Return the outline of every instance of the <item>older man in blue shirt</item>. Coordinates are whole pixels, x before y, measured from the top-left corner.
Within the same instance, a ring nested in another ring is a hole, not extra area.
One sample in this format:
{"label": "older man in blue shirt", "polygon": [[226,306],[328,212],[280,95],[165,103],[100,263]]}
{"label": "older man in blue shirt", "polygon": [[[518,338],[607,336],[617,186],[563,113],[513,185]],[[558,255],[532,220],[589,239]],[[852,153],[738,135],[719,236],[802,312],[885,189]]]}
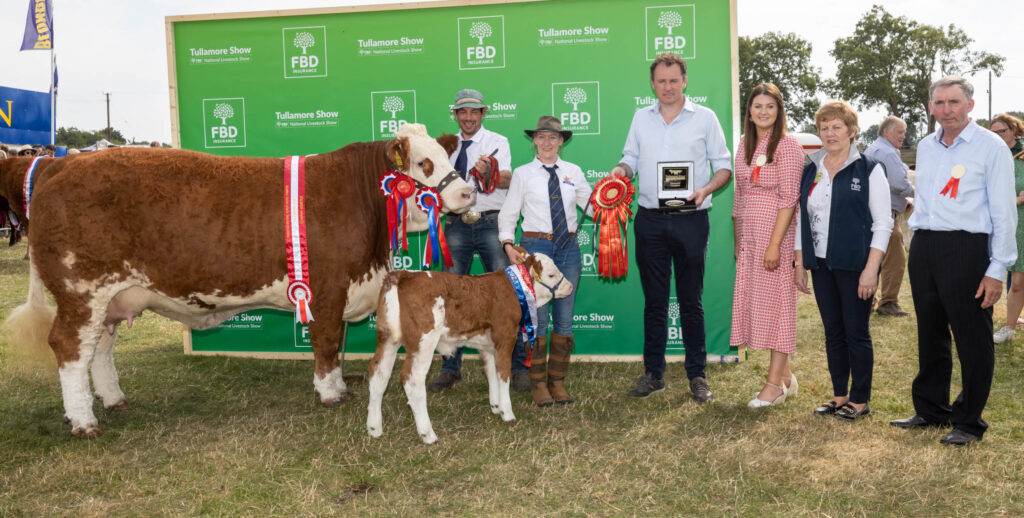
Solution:
{"label": "older man in blue shirt", "polygon": [[709,231],[708,209],[711,205],[711,194],[726,185],[731,176],[731,158],[720,123],[710,109],[695,104],[683,95],[687,82],[685,61],[675,53],[665,53],[657,57],[651,65],[651,84],[657,96],[657,102],[636,112],[630,127],[621,161],[610,173],[631,178],[638,173],[639,211],[635,220],[636,256],[645,298],[644,319],[644,359],[645,373],[628,395],[639,399],[664,390],[665,354],[668,336],[667,319],[670,274],[674,263],[676,292],[681,314],[683,338],[686,350],[685,365],[693,399],[699,403],[711,402],[714,397],[705,379],[706,352],[704,319],[701,301],[705,260]]}
{"label": "older man in blue shirt", "polygon": [[[942,128],[918,142],[915,211],[908,221],[914,232],[909,260],[910,281],[918,322],[919,371],[911,388],[916,415],[890,423],[901,428],[953,425],[954,429],[939,441],[946,445],[964,445],[981,439],[988,426],[981,416],[989,395],[994,368],[992,308],[1002,292],[1001,280],[1018,255],[1014,235],[1017,222],[1012,159],[1004,142],[995,134],[977,125],[967,114],[973,109],[973,86],[962,77],[950,76],[931,84],[929,109]],[[962,391],[950,406],[949,398],[952,357],[950,330],[956,343],[962,374]]]}
{"label": "older man in blue shirt", "polygon": [[879,138],[865,150],[864,155],[875,160],[883,165],[889,185],[894,226],[883,260],[879,277],[880,286],[877,312],[882,315],[895,316],[907,316],[898,303],[898,298],[906,265],[903,237],[899,224],[908,205],[907,197],[913,195],[913,188],[908,178],[908,168],[901,159],[900,149],[905,139],[907,126],[903,120],[895,116],[888,116],[878,126]]}

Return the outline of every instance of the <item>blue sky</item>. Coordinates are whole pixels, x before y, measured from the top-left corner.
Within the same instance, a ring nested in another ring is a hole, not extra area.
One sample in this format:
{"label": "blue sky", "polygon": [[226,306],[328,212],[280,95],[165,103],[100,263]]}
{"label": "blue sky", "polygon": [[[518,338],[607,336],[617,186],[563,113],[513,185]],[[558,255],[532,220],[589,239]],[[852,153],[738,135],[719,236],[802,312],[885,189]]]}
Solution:
{"label": "blue sky", "polygon": [[[58,125],[93,130],[106,126],[105,92],[111,92],[111,125],[130,138],[171,142],[165,23],[164,16],[174,15],[395,3],[389,0],[94,0],[53,0],[55,13],[55,41],[61,80]],[[874,1],[794,0],[767,2],[761,0],[738,0],[738,29],[740,36],[753,36],[770,31],[795,32],[814,45],[814,62],[826,76],[833,76],[836,67],[828,52],[836,38],[851,35],[857,20],[875,3],[883,3],[889,12],[932,25],[955,24],[976,40],[974,48],[998,53],[1007,58],[1003,77],[993,79],[993,113],[1010,110],[1024,110],[1024,37],[1020,36],[1020,0],[980,0],[968,3],[958,0],[898,0]],[[28,4],[28,0],[0,0],[0,63],[0,85],[44,91],[49,87],[48,52],[19,52]],[[973,116],[988,118],[987,75],[974,76],[977,102]],[[878,110],[861,113],[862,128],[877,122],[885,115]]]}

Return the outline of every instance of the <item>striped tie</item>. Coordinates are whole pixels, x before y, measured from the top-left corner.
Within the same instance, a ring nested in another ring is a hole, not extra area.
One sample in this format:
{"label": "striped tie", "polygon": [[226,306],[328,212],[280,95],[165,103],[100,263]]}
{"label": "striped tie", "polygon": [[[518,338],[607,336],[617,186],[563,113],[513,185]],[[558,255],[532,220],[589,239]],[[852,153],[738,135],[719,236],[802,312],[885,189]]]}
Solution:
{"label": "striped tie", "polygon": [[554,249],[560,249],[567,243],[569,236],[565,215],[565,211],[561,194],[558,176],[555,171],[558,165],[552,166],[542,166],[549,174],[548,185],[550,213],[551,214],[553,241]]}

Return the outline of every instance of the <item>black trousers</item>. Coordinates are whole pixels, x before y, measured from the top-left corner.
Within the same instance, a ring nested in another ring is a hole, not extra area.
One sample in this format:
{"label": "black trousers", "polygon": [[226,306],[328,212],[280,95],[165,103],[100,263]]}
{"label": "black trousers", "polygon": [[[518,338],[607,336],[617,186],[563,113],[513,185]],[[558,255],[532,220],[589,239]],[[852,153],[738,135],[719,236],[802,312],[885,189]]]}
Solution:
{"label": "black trousers", "polygon": [[[989,395],[994,371],[994,357],[992,308],[982,309],[975,294],[989,264],[989,235],[959,231],[935,231],[919,230],[913,234],[908,267],[918,328],[919,372],[912,384],[912,396],[916,413],[933,423],[945,424],[952,423],[954,427],[981,437],[988,426],[981,416]],[[952,370],[951,330],[956,343],[962,374],[962,391],[950,406],[950,382]]]}
{"label": "black trousers", "polygon": [[675,286],[685,349],[685,363],[688,379],[705,376],[706,356],[705,324],[701,300],[709,231],[709,218],[706,210],[689,213],[664,214],[640,208],[635,219],[636,257],[645,299],[644,316],[644,363],[646,373],[656,379],[662,379],[666,368],[665,356],[668,334],[669,280],[674,265]]}
{"label": "black trousers", "polygon": [[858,297],[860,271],[832,270],[825,266],[825,259],[818,258],[819,267],[811,271],[815,296],[824,327],[827,362],[833,386],[833,395],[841,397],[849,394],[850,402],[858,404],[867,403],[870,399],[873,369],[873,347],[869,327],[872,299],[863,300]]}

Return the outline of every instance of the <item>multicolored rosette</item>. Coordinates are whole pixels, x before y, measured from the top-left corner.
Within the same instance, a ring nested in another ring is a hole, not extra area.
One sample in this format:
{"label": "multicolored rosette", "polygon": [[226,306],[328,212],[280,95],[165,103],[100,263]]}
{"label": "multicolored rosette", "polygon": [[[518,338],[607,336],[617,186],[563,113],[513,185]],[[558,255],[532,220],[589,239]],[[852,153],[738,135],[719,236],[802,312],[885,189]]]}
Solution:
{"label": "multicolored rosette", "polygon": [[296,322],[307,323],[314,320],[310,310],[310,306],[312,299],[312,290],[306,282],[297,280],[291,283],[287,289],[287,295],[290,302],[296,306]]}
{"label": "multicolored rosette", "polygon": [[408,249],[407,235],[403,223],[407,216],[406,199],[414,194],[416,187],[415,183],[411,177],[394,171],[388,171],[380,176],[379,188],[386,198],[386,209],[390,246],[391,250],[399,250],[399,245],[403,251]]}
{"label": "multicolored rosette", "polygon": [[440,195],[436,189],[429,187],[422,187],[417,191],[415,201],[420,210],[427,214],[428,224],[428,240],[424,251],[423,268],[429,268],[438,258],[443,258],[445,267],[449,267],[453,264],[440,221],[440,216],[442,205]]}
{"label": "multicolored rosette", "polygon": [[629,219],[633,214],[630,207],[635,191],[634,186],[621,176],[613,175],[600,180],[595,186],[590,202],[594,209],[594,218],[598,247],[598,274],[607,278],[618,278],[626,275],[628,268],[628,246],[626,238],[626,230]]}

